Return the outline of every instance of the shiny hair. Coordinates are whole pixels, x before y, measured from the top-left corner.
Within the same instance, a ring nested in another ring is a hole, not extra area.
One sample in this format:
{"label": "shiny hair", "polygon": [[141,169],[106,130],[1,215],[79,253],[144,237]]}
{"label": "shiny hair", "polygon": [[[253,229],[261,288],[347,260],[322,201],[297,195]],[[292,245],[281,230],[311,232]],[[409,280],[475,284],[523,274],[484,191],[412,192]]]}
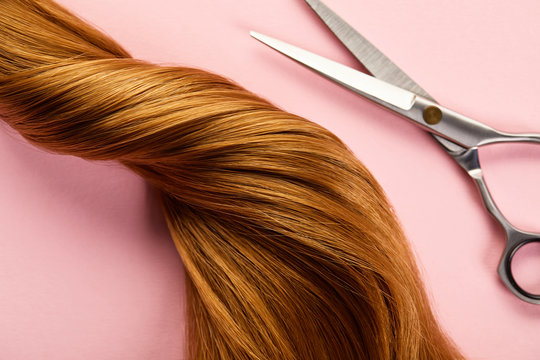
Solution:
{"label": "shiny hair", "polygon": [[231,81],[220,76],[192,68],[155,65],[132,58],[122,47],[51,0],[0,0],[0,116],[30,142],[47,150],[93,160],[116,160],[143,177],[157,189],[173,241],[185,265],[188,301],[187,346],[190,359],[457,359],[463,357],[440,328],[432,312],[410,250],[386,197],[374,178],[344,144],[329,131],[305,119],[283,111]]}

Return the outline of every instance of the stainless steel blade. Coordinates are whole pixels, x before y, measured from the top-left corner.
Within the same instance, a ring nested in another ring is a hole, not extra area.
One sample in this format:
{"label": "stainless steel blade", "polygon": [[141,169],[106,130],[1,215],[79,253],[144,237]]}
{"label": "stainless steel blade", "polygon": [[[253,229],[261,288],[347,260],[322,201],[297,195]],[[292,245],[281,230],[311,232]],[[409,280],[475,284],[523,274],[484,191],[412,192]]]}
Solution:
{"label": "stainless steel blade", "polygon": [[339,16],[319,0],[304,0],[329,28],[335,35],[371,74],[380,79],[413,92],[426,98],[433,100],[430,95],[417,84],[404,72],[365,38]]}
{"label": "stainless steel blade", "polygon": [[287,43],[265,35],[251,31],[251,36],[292,59],[304,65],[326,77],[362,95],[370,97],[375,101],[385,106],[389,104],[403,110],[408,110],[413,106],[416,94],[346,66]]}
{"label": "stainless steel blade", "polygon": [[[436,102],[432,97],[384,54],[338,15],[319,0],[304,0],[316,14],[328,27],[332,32],[370,73],[379,79],[413,92],[430,100]],[[431,134],[450,154],[462,153],[465,149],[462,147],[436,135]]]}

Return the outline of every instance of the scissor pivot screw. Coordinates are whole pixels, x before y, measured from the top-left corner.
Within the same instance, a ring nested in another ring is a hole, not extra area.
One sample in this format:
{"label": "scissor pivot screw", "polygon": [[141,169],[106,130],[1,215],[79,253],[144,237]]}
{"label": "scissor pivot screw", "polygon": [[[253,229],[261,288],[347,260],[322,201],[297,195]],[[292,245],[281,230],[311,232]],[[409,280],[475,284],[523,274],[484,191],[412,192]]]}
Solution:
{"label": "scissor pivot screw", "polygon": [[423,114],[423,118],[426,123],[430,125],[434,125],[439,123],[441,121],[442,117],[442,112],[438,107],[434,106],[429,106],[424,109]]}

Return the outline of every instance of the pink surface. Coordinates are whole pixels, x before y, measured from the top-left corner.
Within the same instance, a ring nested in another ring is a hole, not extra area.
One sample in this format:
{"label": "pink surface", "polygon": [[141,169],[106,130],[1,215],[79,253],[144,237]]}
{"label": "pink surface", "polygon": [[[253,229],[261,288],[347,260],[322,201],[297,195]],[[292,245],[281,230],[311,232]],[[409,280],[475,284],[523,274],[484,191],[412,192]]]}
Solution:
{"label": "pink surface", "polygon": [[[386,190],[413,247],[433,303],[442,325],[470,359],[539,359],[540,307],[522,302],[504,288],[495,270],[503,247],[504,234],[483,208],[473,183],[424,132],[279,55],[249,37],[250,28],[299,45],[349,65],[355,64],[351,56],[341,47],[301,0],[156,1],[114,0],[65,0],[61,2],[113,36],[137,57],[156,62],[195,66],[223,74],[288,110],[328,127],[342,138],[375,175]],[[0,290],[0,359],[180,359],[184,350],[183,311],[185,303],[183,270],[151,190],[136,176],[114,163],[91,163],[75,158],[49,154],[31,147],[4,125],[0,127]],[[540,55],[540,4],[535,0],[499,1],[364,1],[326,0],[333,7],[443,104],[506,131],[539,131]],[[540,193],[536,185],[540,179],[540,151],[513,148],[510,156],[496,149],[488,149],[483,158],[493,165],[489,173],[493,189],[505,213],[517,224],[531,230],[540,230]],[[521,256],[520,271],[538,273],[539,248],[534,246]],[[517,185],[506,185],[515,170],[529,172]],[[522,192],[528,184],[532,193]]]}

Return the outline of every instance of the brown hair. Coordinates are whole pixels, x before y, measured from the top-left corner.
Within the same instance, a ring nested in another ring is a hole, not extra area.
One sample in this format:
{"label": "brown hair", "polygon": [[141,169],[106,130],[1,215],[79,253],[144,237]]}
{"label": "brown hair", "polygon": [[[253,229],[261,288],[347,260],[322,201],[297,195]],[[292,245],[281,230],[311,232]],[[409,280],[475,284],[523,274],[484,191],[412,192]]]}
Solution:
{"label": "brown hair", "polygon": [[79,156],[86,159],[117,160],[145,178],[157,189],[173,240],[186,267],[188,299],[188,346],[190,359],[455,359],[462,357],[440,329],[432,313],[404,236],[378,183],[337,137],[318,125],[283,111],[225,78],[203,71],[181,67],[162,67],[134,59],[116,43],[50,0],[1,0],[0,5],[0,116],[32,143],[55,152]]}

